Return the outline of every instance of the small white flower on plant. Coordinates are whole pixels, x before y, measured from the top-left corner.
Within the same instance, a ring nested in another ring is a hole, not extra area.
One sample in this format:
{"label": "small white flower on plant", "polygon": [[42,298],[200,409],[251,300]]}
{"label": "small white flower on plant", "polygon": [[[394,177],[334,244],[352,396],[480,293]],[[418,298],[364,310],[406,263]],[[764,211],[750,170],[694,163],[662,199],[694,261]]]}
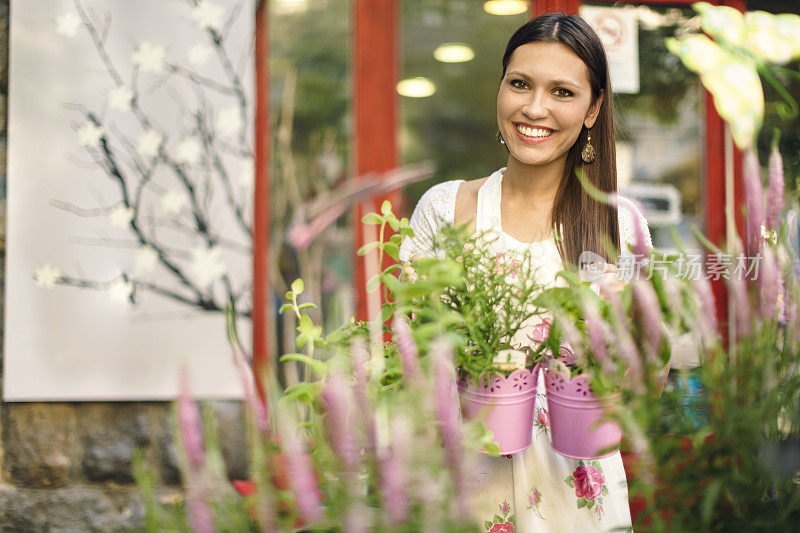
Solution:
{"label": "small white flower on plant", "polygon": [[225,11],[224,7],[213,3],[207,0],[201,0],[192,11],[192,17],[197,23],[199,27],[206,29],[218,30],[220,28]]}
{"label": "small white flower on plant", "polygon": [[125,303],[129,301],[134,289],[133,283],[124,279],[123,277],[119,277],[109,285],[108,290],[110,300],[114,302]]}
{"label": "small white flower on plant", "polygon": [[198,67],[205,65],[213,53],[213,49],[209,45],[202,43],[198,43],[190,48],[187,55],[189,62]]}
{"label": "small white flower on plant", "polygon": [[88,122],[78,129],[78,135],[80,144],[87,147],[93,147],[98,144],[104,133],[104,131],[102,127],[90,122]]}
{"label": "small white flower on plant", "polygon": [[132,57],[132,61],[139,66],[143,72],[160,72],[164,69],[165,53],[165,48],[160,45],[156,45],[146,41],[141,43],[139,47],[134,53]]}
{"label": "small white flower on plant", "polygon": [[61,277],[62,274],[59,268],[56,267],[49,263],[46,263],[34,271],[34,278],[36,286],[42,288],[50,290],[54,288],[55,285]]}
{"label": "small white flower on plant", "polygon": [[131,207],[127,207],[123,204],[119,204],[110,211],[109,216],[110,222],[113,227],[124,229],[128,227],[134,217],[134,209]]}
{"label": "small white flower on plant", "polygon": [[137,250],[135,254],[135,268],[138,273],[149,273],[153,271],[158,261],[158,253],[151,245],[144,245]]}
{"label": "small white flower on plant", "polygon": [[139,136],[137,143],[137,148],[140,154],[145,157],[152,158],[158,155],[159,149],[162,142],[162,139],[159,133],[152,129],[149,129]]}
{"label": "small white flower on plant", "polygon": [[71,38],[75,36],[81,24],[81,20],[74,12],[70,11],[61,15],[55,19],[57,34]]}
{"label": "small white flower on plant", "polygon": [[109,98],[109,104],[112,109],[116,109],[122,111],[126,111],[130,110],[133,97],[132,91],[127,87],[123,85],[118,87],[111,92]]}
{"label": "small white flower on plant", "polygon": [[204,248],[206,247],[199,247],[192,250],[192,260],[191,269],[201,286],[206,287],[224,275],[227,270],[226,266],[222,260],[219,249],[216,247]]}
{"label": "small white flower on plant", "polygon": [[242,188],[249,189],[253,187],[255,182],[255,167],[253,159],[246,159],[242,165],[240,173],[239,182]]}
{"label": "small white flower on plant", "polygon": [[183,208],[187,202],[186,196],[179,191],[175,190],[170,190],[161,196],[161,205],[163,209],[169,213],[178,214]]}
{"label": "small white flower on plant", "polygon": [[217,127],[222,135],[232,135],[238,132],[241,126],[240,108],[236,106],[231,106],[221,111],[217,120]]}
{"label": "small white flower on plant", "polygon": [[201,154],[201,146],[199,140],[193,137],[188,137],[182,141],[178,146],[176,155],[179,162],[184,164],[193,165],[197,163]]}

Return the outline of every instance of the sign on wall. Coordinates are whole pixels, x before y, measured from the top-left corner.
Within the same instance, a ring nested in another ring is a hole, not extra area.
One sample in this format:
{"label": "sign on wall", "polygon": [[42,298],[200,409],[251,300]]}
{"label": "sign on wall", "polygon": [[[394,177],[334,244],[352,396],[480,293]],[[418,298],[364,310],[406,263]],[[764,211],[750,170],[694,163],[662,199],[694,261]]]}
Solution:
{"label": "sign on wall", "polygon": [[638,21],[635,9],[612,7],[580,6],[579,13],[595,30],[603,43],[608,58],[612,89],[616,93],[638,94],[640,90],[638,31]]}
{"label": "sign on wall", "polygon": [[177,392],[180,367],[188,365],[194,392],[203,397],[229,398],[241,396],[240,384],[226,339],[224,308],[230,303],[239,317],[240,337],[249,339],[251,296],[251,193],[253,177],[252,1],[204,0],[197,3],[162,0],[12,0],[10,28],[8,199],[3,392],[5,400],[110,400],[171,399]]}

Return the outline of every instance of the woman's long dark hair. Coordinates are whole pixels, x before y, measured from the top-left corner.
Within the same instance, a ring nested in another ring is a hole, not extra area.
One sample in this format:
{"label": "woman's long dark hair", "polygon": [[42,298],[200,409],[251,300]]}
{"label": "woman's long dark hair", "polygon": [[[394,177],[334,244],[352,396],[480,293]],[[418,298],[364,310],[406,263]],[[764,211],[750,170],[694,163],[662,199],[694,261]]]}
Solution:
{"label": "woman's long dark hair", "polygon": [[588,130],[583,127],[575,143],[569,150],[563,176],[551,212],[551,218],[560,254],[565,266],[578,264],[578,259],[582,251],[592,251],[602,256],[608,261],[615,259],[607,253],[606,242],[611,242],[617,254],[620,246],[617,207],[599,202],[588,195],[581,185],[575,173],[579,163],[588,181],[598,189],[607,193],[616,193],[617,187],[613,102],[606,55],[599,37],[587,22],[578,16],[561,13],[549,13],[531,20],[516,30],[509,40],[502,61],[502,81],[514,50],[524,44],[537,41],[563,44],[568,47],[587,65],[594,103],[602,93],[604,98],[591,133],[591,141],[596,153],[594,163],[584,165],[580,155],[586,142]]}

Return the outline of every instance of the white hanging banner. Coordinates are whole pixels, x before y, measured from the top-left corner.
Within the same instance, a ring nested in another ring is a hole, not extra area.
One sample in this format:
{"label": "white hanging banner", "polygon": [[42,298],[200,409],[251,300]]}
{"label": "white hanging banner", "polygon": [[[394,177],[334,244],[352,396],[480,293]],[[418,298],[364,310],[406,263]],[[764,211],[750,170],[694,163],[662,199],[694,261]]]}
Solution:
{"label": "white hanging banner", "polygon": [[639,94],[640,88],[638,29],[638,19],[635,10],[615,7],[581,6],[579,13],[595,30],[603,43],[608,58],[612,89],[616,93]]}
{"label": "white hanging banner", "polygon": [[187,365],[194,395],[204,398],[240,398],[241,384],[226,337],[225,304],[233,300],[241,324],[240,338],[248,339],[252,261],[249,223],[252,192],[252,72],[253,0],[224,0],[195,3],[170,0],[12,0],[11,13],[8,186],[3,399],[12,401],[167,400],[176,396],[182,365]]}

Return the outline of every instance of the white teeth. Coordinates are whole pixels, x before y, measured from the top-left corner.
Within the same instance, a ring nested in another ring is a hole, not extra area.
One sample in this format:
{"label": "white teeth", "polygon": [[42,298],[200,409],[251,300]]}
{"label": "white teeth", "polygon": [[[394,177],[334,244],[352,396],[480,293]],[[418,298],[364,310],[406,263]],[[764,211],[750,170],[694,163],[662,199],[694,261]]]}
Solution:
{"label": "white teeth", "polygon": [[542,138],[543,137],[548,137],[553,133],[552,130],[549,130],[537,128],[530,128],[522,125],[518,125],[517,130],[525,136]]}

